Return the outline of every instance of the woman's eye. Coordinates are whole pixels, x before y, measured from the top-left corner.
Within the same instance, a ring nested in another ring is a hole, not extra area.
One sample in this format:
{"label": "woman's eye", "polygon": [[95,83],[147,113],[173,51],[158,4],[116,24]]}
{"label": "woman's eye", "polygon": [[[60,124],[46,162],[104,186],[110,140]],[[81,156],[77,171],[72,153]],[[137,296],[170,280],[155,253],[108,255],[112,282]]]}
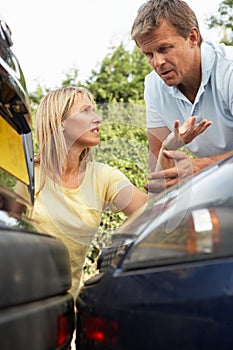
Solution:
{"label": "woman's eye", "polygon": [[90,112],[90,108],[86,107],[88,108],[86,108],[81,111],[85,113]]}

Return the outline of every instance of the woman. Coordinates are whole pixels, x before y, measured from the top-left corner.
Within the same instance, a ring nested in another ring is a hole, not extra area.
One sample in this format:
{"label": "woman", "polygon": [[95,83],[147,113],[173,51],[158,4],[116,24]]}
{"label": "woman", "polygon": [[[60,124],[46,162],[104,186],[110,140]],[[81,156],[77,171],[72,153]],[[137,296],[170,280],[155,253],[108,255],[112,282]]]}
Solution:
{"label": "woman", "polygon": [[30,214],[34,225],[39,232],[49,234],[62,240],[67,247],[70,255],[72,274],[72,286],[71,293],[75,296],[78,291],[83,267],[87,251],[92,239],[100,224],[102,213],[106,207],[110,207],[113,212],[121,211],[128,216],[144,205],[147,199],[147,194],[135,187],[118,169],[97,162],[92,159],[91,148],[100,144],[99,127],[103,120],[94,111],[94,101],[92,95],[85,88],[66,87],[49,92],[42,100],[39,106],[36,117],[36,135],[39,147],[39,153],[35,160],[35,188],[36,198],[34,207]]}
{"label": "woman", "polygon": [[[101,117],[94,112],[94,102],[93,97],[87,89],[78,87],[65,87],[50,92],[43,98],[38,108],[36,119],[36,135],[40,151],[35,159],[35,190],[36,198],[34,206],[30,213],[32,221],[38,232],[52,235],[62,240],[67,247],[70,255],[72,275],[72,286],[71,293],[75,296],[78,291],[87,250],[100,224],[102,213],[107,206],[114,212],[122,211],[127,217],[146,204],[147,194],[137,188],[118,170],[106,164],[97,162],[92,159],[91,148],[100,144],[99,127],[102,122]],[[187,126],[193,135],[196,128],[190,121]],[[176,139],[179,132],[178,124],[176,125],[174,137]],[[187,136],[183,131],[182,136]],[[168,141],[171,145],[175,143]]]}

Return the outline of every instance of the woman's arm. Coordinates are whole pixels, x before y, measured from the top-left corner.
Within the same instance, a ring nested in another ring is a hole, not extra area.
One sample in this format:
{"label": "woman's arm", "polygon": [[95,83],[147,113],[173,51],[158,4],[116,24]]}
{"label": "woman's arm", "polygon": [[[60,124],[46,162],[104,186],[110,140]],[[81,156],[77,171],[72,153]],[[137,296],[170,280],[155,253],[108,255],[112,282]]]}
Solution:
{"label": "woman's arm", "polygon": [[127,216],[131,215],[133,213],[144,205],[146,204],[148,196],[147,194],[133,185],[129,185],[122,188],[117,195],[114,201],[115,206]]}

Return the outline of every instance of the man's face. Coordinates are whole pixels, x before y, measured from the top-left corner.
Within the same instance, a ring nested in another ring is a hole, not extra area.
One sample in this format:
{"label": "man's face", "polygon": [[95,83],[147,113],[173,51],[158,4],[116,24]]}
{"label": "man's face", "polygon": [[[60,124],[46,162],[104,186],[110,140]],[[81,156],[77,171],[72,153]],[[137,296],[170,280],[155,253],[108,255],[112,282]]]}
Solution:
{"label": "man's face", "polygon": [[148,61],[151,66],[165,83],[169,86],[184,84],[192,79],[192,76],[195,72],[195,67],[198,67],[197,60],[196,50],[199,49],[197,44],[198,40],[198,33],[196,28],[193,28],[186,40],[178,34],[176,28],[167,21],[165,19],[160,26],[149,33],[144,35],[137,39],[137,43],[143,53],[147,58]]}

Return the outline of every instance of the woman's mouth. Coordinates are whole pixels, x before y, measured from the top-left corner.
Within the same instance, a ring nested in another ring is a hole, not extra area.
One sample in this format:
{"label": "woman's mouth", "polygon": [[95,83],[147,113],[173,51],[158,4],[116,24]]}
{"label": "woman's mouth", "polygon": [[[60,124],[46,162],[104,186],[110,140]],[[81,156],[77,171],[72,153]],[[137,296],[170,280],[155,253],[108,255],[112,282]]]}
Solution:
{"label": "woman's mouth", "polygon": [[91,132],[98,134],[99,134],[99,127],[98,127],[91,129]]}

